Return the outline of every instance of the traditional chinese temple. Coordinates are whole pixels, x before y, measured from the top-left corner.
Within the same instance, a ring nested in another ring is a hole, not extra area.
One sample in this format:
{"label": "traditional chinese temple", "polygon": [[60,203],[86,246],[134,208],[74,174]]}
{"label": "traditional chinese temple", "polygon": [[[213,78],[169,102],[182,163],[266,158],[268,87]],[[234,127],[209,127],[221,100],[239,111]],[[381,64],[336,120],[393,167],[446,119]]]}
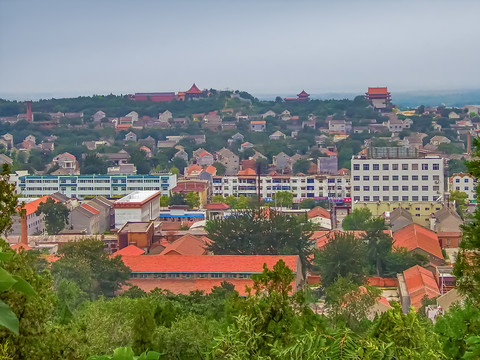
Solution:
{"label": "traditional chinese temple", "polygon": [[311,95],[304,91],[303,89],[302,92],[298,94],[297,93],[297,98],[284,98],[284,101],[289,102],[296,101],[294,102],[303,101],[309,101],[309,96]]}
{"label": "traditional chinese temple", "polygon": [[190,89],[185,92],[185,100],[193,99],[197,98],[201,98],[206,96],[206,92],[201,90],[197,87],[195,83],[194,83]]}
{"label": "traditional chinese temple", "polygon": [[367,100],[371,103],[374,108],[378,110],[385,110],[391,108],[391,93],[387,91],[387,87],[369,87],[366,96]]}

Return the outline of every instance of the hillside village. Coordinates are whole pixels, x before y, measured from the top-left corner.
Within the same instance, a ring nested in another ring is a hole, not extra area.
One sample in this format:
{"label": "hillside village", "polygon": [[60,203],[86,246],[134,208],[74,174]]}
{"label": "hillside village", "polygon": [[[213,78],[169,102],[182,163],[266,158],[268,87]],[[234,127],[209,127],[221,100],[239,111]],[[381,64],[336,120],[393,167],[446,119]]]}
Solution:
{"label": "hillside village", "polygon": [[[201,90],[194,84],[189,90],[179,93],[139,93],[122,97],[50,100],[22,103],[4,101],[0,102],[0,163],[11,166],[10,181],[14,184],[26,215],[17,217],[8,240],[14,249],[42,249],[54,256],[62,244],[94,236],[103,240],[108,251],[121,257],[131,272],[129,283],[147,292],[159,288],[184,295],[199,289],[207,293],[227,279],[241,295],[245,295],[245,285],[252,285],[251,274],[261,273],[264,262],[272,267],[281,257],[295,273],[294,288],[316,287],[321,281],[318,270],[305,267],[297,254],[271,255],[219,255],[208,249],[212,241],[205,227],[209,221],[226,219],[247,208],[260,206],[288,217],[306,217],[314,226],[310,239],[311,252],[321,250],[339,234],[350,233],[360,240],[366,233],[358,229],[344,229],[342,221],[356,210],[367,209],[373,217],[383,218],[394,246],[425,257],[427,261],[386,277],[369,276],[368,283],[381,289],[382,294],[374,310],[380,313],[390,308],[389,301],[399,301],[405,313],[411,305],[433,319],[463,297],[456,291],[452,268],[462,236],[461,226],[467,213],[474,211],[476,203],[476,180],[466,172],[465,161],[471,159],[473,142],[480,130],[479,106],[474,105],[461,108],[427,107],[400,109],[393,104],[394,97],[384,88],[371,88],[353,100],[312,100],[304,89],[295,97],[263,102],[243,92]],[[68,223],[55,234],[47,233],[45,216],[37,210],[48,199],[68,208]],[[425,298],[434,300],[426,311]]]}

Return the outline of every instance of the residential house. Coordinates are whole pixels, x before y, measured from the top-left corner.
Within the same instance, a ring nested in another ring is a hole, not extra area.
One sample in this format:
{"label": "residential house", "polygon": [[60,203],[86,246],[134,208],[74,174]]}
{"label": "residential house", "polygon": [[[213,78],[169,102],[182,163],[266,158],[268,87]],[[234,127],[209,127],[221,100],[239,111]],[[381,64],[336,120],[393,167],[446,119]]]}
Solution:
{"label": "residential house", "polygon": [[186,117],[182,117],[180,118],[174,118],[172,121],[174,126],[178,128],[186,128],[188,127],[189,119]]}
{"label": "residential house", "polygon": [[233,175],[238,173],[239,169],[239,157],[234,153],[230,150],[225,148],[222,148],[222,149],[216,152],[217,160],[220,163],[225,166],[225,175]]}
{"label": "residential house", "polygon": [[137,169],[135,165],[133,164],[126,163],[124,164],[120,164],[116,166],[108,167],[107,170],[107,175],[136,175],[137,173]]}
{"label": "residential house", "polygon": [[140,152],[141,151],[145,153],[145,157],[148,159],[150,159],[152,156],[152,152],[149,148],[145,146],[141,146],[140,148]]}
{"label": "residential house", "polygon": [[195,135],[187,135],[186,138],[193,139],[196,145],[202,144],[206,142],[206,138],[205,134],[199,134]]}
{"label": "residential house", "polygon": [[130,117],[132,120],[132,124],[138,121],[139,120],[139,116],[137,112],[133,111],[130,112],[124,116],[126,117]]}
{"label": "residential house", "polygon": [[269,134],[269,139],[272,140],[281,140],[286,138],[286,135],[280,131],[278,130],[276,131],[270,135]]}
{"label": "residential house", "polygon": [[13,148],[14,144],[13,135],[7,133],[3,135],[2,135],[0,139],[0,144],[3,144],[5,149],[9,149]]}
{"label": "residential house", "polygon": [[145,291],[150,291],[156,288],[164,289],[176,294],[188,294],[192,291],[203,291],[208,294],[214,286],[219,286],[223,281],[227,281],[233,285],[240,295],[246,295],[245,286],[253,287],[252,274],[262,274],[264,265],[271,269],[281,258],[292,271],[295,277],[292,283],[292,289],[296,291],[302,288],[304,283],[303,274],[299,257],[295,255],[203,255],[168,256],[162,255],[140,255],[138,256],[122,256],[122,261],[131,271],[129,282]]}
{"label": "residential house", "polygon": [[199,207],[202,208],[207,204],[208,200],[211,196],[211,189],[210,182],[206,180],[199,180],[190,179],[188,180],[177,180],[177,186],[172,189],[172,194],[178,193],[187,194],[193,192],[198,194],[199,196],[200,203]]}
{"label": "residential house", "polygon": [[111,162],[114,166],[118,166],[122,164],[127,164],[130,160],[130,156],[127,151],[123,150],[123,149],[116,153],[97,153],[97,156],[105,158],[107,161]]}
{"label": "residential house", "polygon": [[241,134],[237,132],[237,133],[232,136],[232,137],[227,140],[229,146],[231,146],[234,142],[243,143],[244,141],[244,136]]}
{"label": "residential house", "polygon": [[[42,234],[45,230],[44,215],[42,214],[37,215],[36,212],[40,204],[46,202],[52,196],[45,196],[35,199],[22,199],[20,203],[23,205],[19,206],[25,211],[27,230],[28,236],[36,234]],[[22,218],[18,216],[12,217],[13,223],[10,235],[21,235],[22,229]],[[24,206],[22,202],[26,202]]]}
{"label": "residential house", "polygon": [[30,141],[34,143],[32,144],[36,144],[36,137],[30,134],[31,135],[29,135],[23,140],[26,141]]}
{"label": "residential house", "polygon": [[392,211],[385,214],[386,222],[390,225],[390,229],[395,232],[409,225],[413,224],[413,215],[407,210],[400,206]]}
{"label": "residential house", "polygon": [[334,120],[332,119],[328,121],[328,129],[330,133],[344,133],[342,134],[348,133],[352,131],[352,123],[351,121],[341,120]]}
{"label": "residential house", "polygon": [[247,149],[253,148],[255,146],[252,143],[248,142],[244,142],[243,144],[242,142],[240,149],[238,150],[243,151]]}
{"label": "residential house", "polygon": [[55,148],[55,146],[53,142],[42,142],[40,145],[42,151],[47,152],[53,152]]}
{"label": "residential house", "polygon": [[93,122],[96,123],[100,123],[102,119],[104,119],[106,117],[106,113],[100,110],[93,115]]}
{"label": "residential house", "polygon": [[248,121],[249,119],[249,115],[241,112],[237,112],[235,115],[236,120],[239,121]]}
{"label": "residential house", "polygon": [[274,166],[277,171],[281,171],[283,173],[290,173],[292,170],[292,162],[290,157],[283,152],[282,152],[273,157],[272,162]]}
{"label": "residential house", "polygon": [[4,165],[2,164],[7,164],[11,166],[13,164],[13,160],[9,157],[6,155],[2,153],[0,153],[0,166]]}
{"label": "residential house", "polygon": [[441,209],[431,215],[430,222],[430,229],[436,232],[439,239],[440,245],[443,248],[458,248],[461,240],[462,234],[461,226],[463,225],[463,221],[458,214],[454,208],[449,206],[443,206]]}
{"label": "residential house", "polygon": [[85,234],[98,234],[106,230],[101,231],[100,226],[100,212],[95,208],[85,203],[78,206],[71,211],[69,217],[69,226],[70,230],[76,230],[80,231]]}
{"label": "residential house", "polygon": [[226,214],[230,214],[230,206],[224,203],[211,203],[205,206],[206,212],[206,219],[209,220],[219,220],[223,219],[228,215]]}
{"label": "residential house", "polygon": [[134,133],[130,131],[130,132],[125,135],[125,141],[131,141],[136,142],[137,140],[137,135]]}
{"label": "residential house", "polygon": [[173,119],[173,114],[168,110],[167,110],[162,113],[159,113],[158,120],[161,122],[168,122]]}
{"label": "residential house", "polygon": [[309,219],[312,223],[317,224],[323,229],[328,229],[329,231],[332,227],[331,220],[331,215],[329,211],[319,206],[318,206],[308,211],[307,215]]}
{"label": "residential house", "polygon": [[284,110],[279,116],[280,119],[284,121],[288,121],[291,120],[291,114],[289,110]]}
{"label": "residential house", "polygon": [[452,111],[448,114],[448,118],[451,119],[460,119],[460,114],[459,116],[456,112]]}
{"label": "residential house", "polygon": [[195,153],[194,157],[195,156],[196,163],[201,166],[207,166],[211,165],[215,162],[214,157],[212,154],[205,150],[204,150],[197,155]]}
{"label": "residential house", "polygon": [[454,191],[459,191],[463,192],[467,194],[467,200],[472,203],[476,203],[477,199],[476,192],[477,181],[473,176],[467,173],[457,173],[449,177],[449,189],[448,189],[450,193]]}
{"label": "residential house", "polygon": [[155,149],[156,145],[156,141],[153,137],[149,136],[143,139],[140,139],[137,141],[140,146],[145,146],[152,150]]}
{"label": "residential house", "polygon": [[336,174],[338,171],[338,161],[337,154],[336,152],[328,151],[327,149],[326,153],[327,157],[318,157],[317,160],[317,165],[318,173],[327,174]]}
{"label": "residential house", "polygon": [[187,151],[186,153],[183,149],[181,150],[180,150],[176,153],[175,153],[173,157],[175,158],[177,157],[182,159],[186,162],[188,162],[188,156]]}
{"label": "residential house", "polygon": [[266,113],[262,114],[262,118],[264,119],[268,117],[276,117],[276,113],[271,110],[267,111]]}
{"label": "residential house", "polygon": [[255,132],[263,132],[266,128],[266,121],[251,121],[249,127],[250,131]]}
{"label": "residential house", "polygon": [[430,140],[430,144],[438,146],[438,145],[443,144],[448,144],[452,141],[444,136],[435,135],[437,136],[433,136]]}
{"label": "residential house", "polygon": [[109,230],[114,224],[114,219],[113,202],[109,200],[102,196],[97,196],[87,202],[88,205],[94,208],[99,211],[100,216],[99,221],[99,232],[102,233]]}
{"label": "residential house", "polygon": [[439,242],[437,234],[417,224],[411,224],[393,233],[393,246],[396,248],[405,248],[409,251],[413,251],[426,256],[430,264],[427,268],[434,269],[436,266],[443,265],[445,262]]}
{"label": "residential house", "polygon": [[77,161],[75,156],[67,152],[64,153],[56,156],[55,156],[52,161],[53,165],[58,165],[60,169],[66,170],[70,175],[79,174],[79,166],[78,161]]}
{"label": "residential house", "polygon": [[440,292],[436,281],[432,272],[418,265],[416,265],[397,275],[398,283],[398,290],[403,312],[408,314],[410,306],[411,306],[418,310],[423,306],[422,300],[425,298],[431,299],[440,296]]}
{"label": "residential house", "polygon": [[78,112],[80,113],[65,113],[64,116],[65,118],[70,119],[82,119],[82,121],[84,116],[83,112]]}

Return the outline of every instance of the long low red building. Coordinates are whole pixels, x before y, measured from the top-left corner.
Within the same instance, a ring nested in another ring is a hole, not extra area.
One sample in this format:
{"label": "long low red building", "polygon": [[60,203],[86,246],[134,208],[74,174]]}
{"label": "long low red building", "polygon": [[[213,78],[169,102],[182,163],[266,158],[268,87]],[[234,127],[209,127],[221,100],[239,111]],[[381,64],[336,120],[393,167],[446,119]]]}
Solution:
{"label": "long low red building", "polygon": [[129,284],[137,286],[147,292],[157,288],[170,291],[179,294],[186,294],[194,290],[202,290],[209,293],[214,286],[219,286],[224,280],[234,285],[236,290],[242,295],[246,295],[245,285],[253,286],[252,274],[262,274],[264,263],[270,270],[281,258],[295,274],[295,279],[292,285],[295,291],[303,285],[303,278],[301,264],[299,257],[295,255],[210,255],[188,256],[142,255],[137,256],[122,256],[123,263],[132,270]]}

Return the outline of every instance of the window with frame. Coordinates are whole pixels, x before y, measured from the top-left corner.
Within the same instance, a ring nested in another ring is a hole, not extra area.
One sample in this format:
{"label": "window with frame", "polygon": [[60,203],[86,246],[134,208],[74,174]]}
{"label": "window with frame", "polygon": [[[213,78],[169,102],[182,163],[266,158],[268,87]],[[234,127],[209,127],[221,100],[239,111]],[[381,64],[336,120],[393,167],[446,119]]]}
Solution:
{"label": "window with frame", "polygon": [[399,166],[398,164],[392,164],[392,170],[398,170]]}
{"label": "window with frame", "polygon": [[428,175],[422,175],[422,181],[428,181]]}
{"label": "window with frame", "polygon": [[370,201],[370,196],[364,196],[363,199],[365,201]]}
{"label": "window with frame", "polygon": [[363,164],[363,170],[369,170],[369,164]]}
{"label": "window with frame", "polygon": [[433,180],[439,180],[439,175],[433,175]]}
{"label": "window with frame", "polygon": [[[433,186],[433,191],[439,191],[439,186]],[[468,187],[466,187],[466,190],[468,190]]]}
{"label": "window with frame", "polygon": [[408,175],[402,175],[402,181],[408,181]]}
{"label": "window with frame", "polygon": [[393,201],[398,201],[399,200],[399,196],[393,196],[392,200],[393,198]]}
{"label": "window with frame", "polygon": [[377,175],[375,176],[373,176],[373,181],[379,181],[379,176]]}
{"label": "window with frame", "polygon": [[412,191],[418,191],[418,186],[412,186]]}
{"label": "window with frame", "polygon": [[412,201],[418,201],[419,197],[417,196],[412,196]]}
{"label": "window with frame", "polygon": [[353,179],[355,181],[360,181],[360,176],[356,175],[358,176],[354,176]]}
{"label": "window with frame", "polygon": [[422,186],[422,191],[428,191],[428,186]]}
{"label": "window with frame", "polygon": [[399,186],[393,186],[392,189],[394,191],[398,191],[399,190]]}
{"label": "window with frame", "polygon": [[402,170],[404,171],[408,171],[408,164],[402,164]]}
{"label": "window with frame", "polygon": [[409,199],[409,197],[407,196],[402,196],[402,201],[408,201]]}
{"label": "window with frame", "polygon": [[354,201],[360,201],[360,196],[355,196],[354,199]]}
{"label": "window with frame", "polygon": [[418,164],[414,163],[416,164],[412,164],[412,170],[418,170]]}
{"label": "window with frame", "polygon": [[459,183],[460,181],[459,177],[458,179],[457,177],[455,180],[456,183]]}
{"label": "window with frame", "polygon": [[363,176],[363,180],[365,181],[369,181],[369,179],[370,181],[369,176]]}
{"label": "window with frame", "polygon": [[383,170],[389,170],[389,164],[383,164],[382,167]]}
{"label": "window with frame", "polygon": [[388,181],[389,180],[389,176],[387,175],[383,175],[382,178],[384,181]]}
{"label": "window with frame", "polygon": [[428,163],[423,163],[422,166],[422,170],[428,170],[429,166],[428,168]]}
{"label": "window with frame", "polygon": [[373,201],[380,201],[380,197],[378,196],[373,196]]}
{"label": "window with frame", "polygon": [[428,201],[428,196],[422,196],[422,201]]}
{"label": "window with frame", "polygon": [[408,189],[409,187],[405,185],[402,186],[402,191],[408,191]]}
{"label": "window with frame", "polygon": [[383,188],[383,191],[389,191],[389,186],[383,186],[382,190]]}
{"label": "window with frame", "polygon": [[440,169],[440,165],[437,163],[435,163],[431,166],[433,166],[433,170],[439,170]]}
{"label": "window with frame", "polygon": [[354,191],[360,191],[360,186],[354,186]]}
{"label": "window with frame", "polygon": [[394,175],[393,177],[392,175],[392,180],[395,181],[399,180],[399,176],[398,175]]}
{"label": "window with frame", "polygon": [[370,190],[370,186],[363,186],[363,191],[369,191]]}
{"label": "window with frame", "polygon": [[383,198],[383,201],[389,201],[389,196],[383,196],[382,200]]}
{"label": "window with frame", "polygon": [[412,175],[412,176],[411,180],[413,181],[417,181],[418,179],[418,175]]}
{"label": "window with frame", "polygon": [[373,186],[373,191],[379,191],[379,186]]}
{"label": "window with frame", "polygon": [[379,164],[373,164],[373,170],[379,170],[380,168]]}

